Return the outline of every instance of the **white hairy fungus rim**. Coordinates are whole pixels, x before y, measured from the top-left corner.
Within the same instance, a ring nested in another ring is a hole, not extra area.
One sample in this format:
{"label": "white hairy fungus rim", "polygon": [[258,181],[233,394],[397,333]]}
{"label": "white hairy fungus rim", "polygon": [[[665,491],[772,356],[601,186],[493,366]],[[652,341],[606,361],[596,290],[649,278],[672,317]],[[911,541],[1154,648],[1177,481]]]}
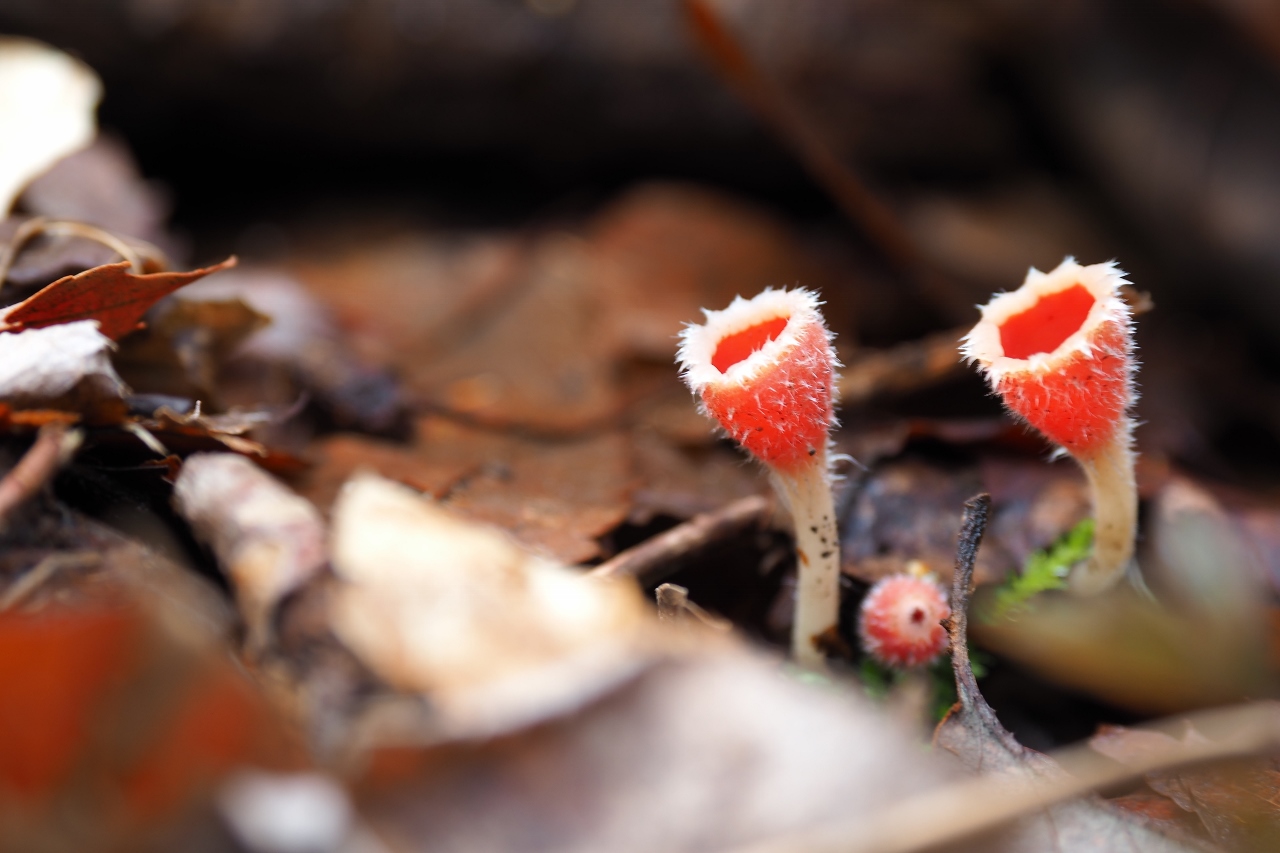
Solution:
{"label": "white hairy fungus rim", "polygon": [[[962,341],[960,352],[966,361],[979,363],[993,384],[1011,373],[1038,372],[1052,368],[1058,360],[1078,354],[1092,355],[1091,335],[1103,322],[1116,321],[1128,326],[1131,322],[1129,309],[1119,295],[1121,286],[1127,283],[1126,275],[1114,261],[1083,266],[1068,255],[1052,272],[1044,273],[1032,267],[1021,287],[1015,291],[999,294],[981,308],[982,318]],[[1065,339],[1053,351],[1036,353],[1026,358],[1012,358],[1004,355],[1000,326],[1010,318],[1031,309],[1044,297],[1069,289],[1077,284],[1082,285],[1095,299],[1080,328]]]}
{"label": "white hairy fungus rim", "polygon": [[[810,323],[824,324],[818,307],[822,304],[813,292],[803,288],[777,290],[769,287],[749,300],[737,295],[729,306],[722,310],[702,309],[706,319],[702,325],[688,324],[681,333],[677,358],[686,382],[697,394],[712,386],[741,386],[750,383],[767,367],[781,360],[797,345],[801,333]],[[779,318],[787,318],[787,324],[779,334],[760,348],[722,373],[711,361],[723,339],[759,324]]]}

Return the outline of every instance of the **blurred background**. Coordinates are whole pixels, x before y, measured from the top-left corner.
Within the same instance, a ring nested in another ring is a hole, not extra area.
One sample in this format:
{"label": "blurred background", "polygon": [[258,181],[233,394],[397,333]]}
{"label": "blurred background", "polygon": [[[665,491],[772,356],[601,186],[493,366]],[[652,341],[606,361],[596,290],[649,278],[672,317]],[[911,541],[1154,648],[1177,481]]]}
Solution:
{"label": "blurred background", "polygon": [[[1159,307],[1143,331],[1149,393],[1164,382],[1155,353],[1188,361],[1143,415],[1207,469],[1269,482],[1280,472],[1280,242],[1280,10],[1261,0],[1070,0],[1049,5],[1021,0],[795,0],[723,0],[712,5],[791,110],[885,203],[943,286],[915,290],[859,224],[849,221],[791,143],[727,81],[675,0],[218,0],[0,0],[0,30],[44,39],[85,59],[105,80],[102,125],[127,140],[145,176],[166,186],[176,229],[199,260],[227,250],[266,260],[296,248],[298,224],[336,217],[348,222],[407,215],[440,227],[503,228],[579,220],[636,182],[672,178],[718,188],[768,209],[838,256],[867,292],[854,322],[866,343],[883,344],[973,320],[966,308],[1019,283],[1028,265],[1050,268],[1068,253],[1087,263],[1116,257]],[[1156,416],[1165,398],[1195,398],[1175,420]]]}

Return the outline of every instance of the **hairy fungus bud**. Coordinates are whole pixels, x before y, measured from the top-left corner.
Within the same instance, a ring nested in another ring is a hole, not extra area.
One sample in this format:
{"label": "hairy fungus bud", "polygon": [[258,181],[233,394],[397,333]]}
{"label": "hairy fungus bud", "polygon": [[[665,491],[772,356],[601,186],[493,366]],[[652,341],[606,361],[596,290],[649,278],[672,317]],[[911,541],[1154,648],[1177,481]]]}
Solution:
{"label": "hairy fungus bud", "polygon": [[1137,511],[1137,497],[1133,471],[1132,422],[1127,413],[1134,400],[1131,314],[1118,292],[1127,279],[1114,263],[1081,266],[1069,257],[1048,274],[1032,269],[1019,290],[999,295],[981,308],[982,318],[965,339],[962,350],[967,359],[978,364],[1009,409],[1063,448],[1081,464],[1091,485],[1096,525],[1094,552],[1088,563],[1072,574],[1071,589],[1084,594],[1102,591],[1117,582],[1132,559]]}
{"label": "hairy fungus bud", "polygon": [[934,660],[948,647],[948,634],[941,622],[951,615],[946,593],[932,576],[898,574],[883,577],[870,588],[860,607],[859,636],[863,650],[880,663],[896,668],[908,668],[926,665]]}
{"label": "hairy fungus bud", "polygon": [[701,400],[703,411],[716,419],[728,434],[769,469],[777,490],[788,505],[796,527],[798,574],[796,612],[792,635],[793,655],[806,666],[822,666],[821,636],[837,625],[839,602],[839,548],[828,473],[828,433],[834,424],[835,374],[838,363],[815,295],[803,289],[766,290],[748,301],[738,297],[723,311],[704,310],[705,324],[685,327],[678,356],[684,379]]}

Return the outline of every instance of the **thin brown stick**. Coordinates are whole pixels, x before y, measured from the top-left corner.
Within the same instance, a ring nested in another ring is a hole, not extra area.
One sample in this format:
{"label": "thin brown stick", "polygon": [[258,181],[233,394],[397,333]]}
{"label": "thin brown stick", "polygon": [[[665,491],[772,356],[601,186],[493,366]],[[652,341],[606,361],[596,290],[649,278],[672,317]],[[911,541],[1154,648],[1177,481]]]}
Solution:
{"label": "thin brown stick", "polygon": [[65,424],[55,422],[41,426],[36,440],[20,460],[0,481],[0,532],[6,528],[9,516],[19,507],[38,492],[56,473],[77,449],[83,436],[79,430],[69,430]]}
{"label": "thin brown stick", "polygon": [[138,275],[146,272],[149,259],[165,267],[165,254],[157,247],[142,241],[129,242],[105,230],[89,224],[68,220],[54,220],[41,217],[36,217],[21,224],[6,245],[0,247],[0,290],[4,285],[9,271],[18,254],[27,243],[39,236],[53,236],[76,237],[100,243],[118,254],[130,264],[133,272]]}
{"label": "thin brown stick", "polygon": [[905,393],[927,387],[964,371],[958,348],[959,340],[968,330],[964,328],[935,333],[920,339],[906,342],[886,349],[857,353],[840,375],[839,386],[841,406],[857,405],[883,393]]}
{"label": "thin brown stick", "polygon": [[950,600],[952,612],[946,623],[950,641],[952,662],[958,697],[967,709],[987,708],[982,700],[970,665],[967,632],[968,607],[972,588],[972,580],[978,549],[985,532],[990,513],[991,499],[990,494],[982,493],[965,502],[961,529],[958,539]]}
{"label": "thin brown stick", "polygon": [[58,573],[62,571],[92,568],[100,564],[103,556],[95,552],[74,552],[72,553],[54,553],[43,558],[31,569],[16,579],[4,592],[0,599],[0,612],[12,610],[23,604],[36,592]]}
{"label": "thin brown stick", "polygon": [[678,624],[691,619],[711,629],[723,632],[732,630],[732,622],[707,611],[689,599],[687,588],[665,582],[655,589],[655,601],[659,621]]}
{"label": "thin brown stick", "polygon": [[686,18],[698,43],[713,65],[748,104],[795,152],[804,167],[821,187],[827,191],[853,223],[858,226],[891,262],[899,267],[913,285],[957,322],[972,313],[969,306],[947,280],[926,264],[913,238],[891,209],[876,196],[835,151],[818,128],[768,75],[763,72],[708,0],[683,0]]}
{"label": "thin brown stick", "polygon": [[712,512],[700,514],[691,519],[618,554],[590,570],[586,575],[598,578],[635,577],[644,587],[661,581],[674,572],[679,559],[713,542],[730,537],[753,525],[760,523],[770,510],[770,500],[758,494],[738,500]]}

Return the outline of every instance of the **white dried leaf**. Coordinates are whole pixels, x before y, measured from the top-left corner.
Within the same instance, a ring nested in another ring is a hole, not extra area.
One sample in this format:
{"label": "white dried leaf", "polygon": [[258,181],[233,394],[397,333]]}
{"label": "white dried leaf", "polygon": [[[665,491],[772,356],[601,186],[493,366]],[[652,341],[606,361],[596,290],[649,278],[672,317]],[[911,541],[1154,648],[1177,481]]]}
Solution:
{"label": "white dried leaf", "polygon": [[657,651],[655,624],[637,589],[629,583],[595,580],[523,550],[500,531],[464,520],[397,483],[363,474],[346,484],[333,509],[332,555],[335,570],[346,582],[334,603],[333,624],[338,636],[372,669],[396,687],[427,693],[439,717],[442,733],[450,736],[494,734],[576,708],[643,670]]}
{"label": "white dried leaf", "polygon": [[0,217],[7,214],[24,187],[63,157],[89,144],[96,134],[96,106],[101,96],[102,86],[96,74],[84,64],[64,53],[34,40],[6,37],[0,39],[0,149]]}
{"label": "white dried leaf", "polygon": [[324,522],[315,507],[244,456],[227,453],[200,453],[187,458],[174,485],[174,507],[191,525],[198,539],[209,544],[236,591],[237,601],[249,631],[248,641],[251,649],[259,652],[269,640],[269,628],[276,603],[321,571],[327,560]]}
{"label": "white dried leaf", "polygon": [[99,332],[97,321],[85,320],[19,332],[0,334],[0,400],[16,408],[33,408],[59,403],[88,404],[105,399],[119,399],[127,390],[112,366],[109,353],[115,348],[113,342]]}

